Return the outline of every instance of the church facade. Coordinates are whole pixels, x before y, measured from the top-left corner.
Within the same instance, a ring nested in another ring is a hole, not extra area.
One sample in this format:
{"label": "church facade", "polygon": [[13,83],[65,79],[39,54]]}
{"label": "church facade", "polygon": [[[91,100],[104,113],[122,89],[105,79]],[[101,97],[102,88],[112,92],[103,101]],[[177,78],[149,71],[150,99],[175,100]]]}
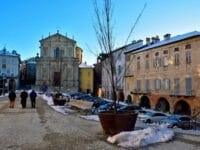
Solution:
{"label": "church facade", "polygon": [[59,91],[74,92],[78,91],[79,85],[79,62],[81,62],[82,57],[78,57],[77,52],[77,46],[76,41],[65,36],[57,32],[57,33],[47,37],[39,41],[40,43],[40,55],[37,59],[36,74],[36,86],[42,87],[45,86],[49,88],[54,91]]}

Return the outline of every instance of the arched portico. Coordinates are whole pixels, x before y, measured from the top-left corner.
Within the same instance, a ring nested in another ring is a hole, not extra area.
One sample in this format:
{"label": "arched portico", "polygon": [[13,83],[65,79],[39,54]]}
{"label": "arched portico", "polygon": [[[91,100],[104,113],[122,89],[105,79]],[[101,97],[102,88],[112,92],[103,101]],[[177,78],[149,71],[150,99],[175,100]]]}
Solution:
{"label": "arched portico", "polygon": [[182,100],[181,100],[179,101],[175,104],[174,114],[175,113],[176,114],[187,115],[191,115],[191,110],[190,106],[186,101]]}
{"label": "arched portico", "polygon": [[151,108],[150,101],[148,97],[146,96],[142,96],[140,100],[139,106],[147,108]]}
{"label": "arched portico", "polygon": [[165,112],[169,112],[170,110],[170,105],[166,98],[162,97],[160,98],[159,98],[157,103],[156,106],[156,110],[159,110]]}

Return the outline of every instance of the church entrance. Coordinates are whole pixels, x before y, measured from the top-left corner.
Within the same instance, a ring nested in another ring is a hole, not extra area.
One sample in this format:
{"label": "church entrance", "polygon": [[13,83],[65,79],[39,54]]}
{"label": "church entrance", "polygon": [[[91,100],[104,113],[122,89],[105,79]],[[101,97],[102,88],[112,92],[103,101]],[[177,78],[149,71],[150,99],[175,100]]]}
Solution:
{"label": "church entrance", "polygon": [[56,86],[60,86],[61,77],[60,72],[54,72],[54,78],[53,82],[54,84],[52,85]]}

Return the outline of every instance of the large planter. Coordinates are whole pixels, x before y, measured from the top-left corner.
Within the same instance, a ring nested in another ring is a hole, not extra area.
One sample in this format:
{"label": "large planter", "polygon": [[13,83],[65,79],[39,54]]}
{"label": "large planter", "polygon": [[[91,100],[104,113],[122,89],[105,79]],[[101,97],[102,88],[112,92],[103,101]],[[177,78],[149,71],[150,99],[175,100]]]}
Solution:
{"label": "large planter", "polygon": [[109,135],[113,135],[119,133],[123,131],[133,131],[134,129],[137,118],[137,113],[125,111],[119,111],[116,113],[113,111],[103,111],[105,112],[100,112],[98,115],[103,129],[105,134]]}

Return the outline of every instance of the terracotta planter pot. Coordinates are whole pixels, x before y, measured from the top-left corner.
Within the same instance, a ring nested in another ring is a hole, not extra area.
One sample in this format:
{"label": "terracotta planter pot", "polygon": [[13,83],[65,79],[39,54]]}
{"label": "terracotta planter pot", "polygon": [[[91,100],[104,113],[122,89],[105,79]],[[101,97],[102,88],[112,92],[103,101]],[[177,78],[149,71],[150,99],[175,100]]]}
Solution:
{"label": "terracotta planter pot", "polygon": [[120,111],[116,113],[113,111],[103,111],[105,112],[100,112],[99,115],[98,115],[103,129],[105,133],[105,134],[109,135],[113,135],[119,133],[123,131],[130,131],[134,130],[135,125],[137,118],[137,113],[130,112],[126,111]]}

